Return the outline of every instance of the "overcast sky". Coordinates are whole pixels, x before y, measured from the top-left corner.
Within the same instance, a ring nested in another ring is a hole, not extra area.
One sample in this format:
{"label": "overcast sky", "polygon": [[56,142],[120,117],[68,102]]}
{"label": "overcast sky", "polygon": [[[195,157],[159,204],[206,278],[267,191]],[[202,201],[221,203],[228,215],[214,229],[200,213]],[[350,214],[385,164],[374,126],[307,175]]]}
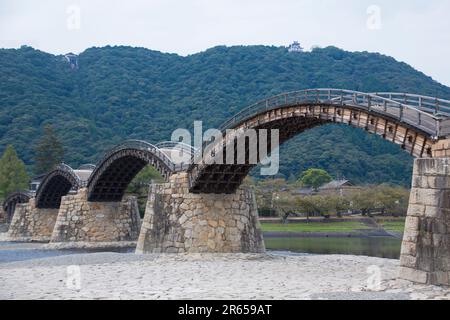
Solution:
{"label": "overcast sky", "polygon": [[0,48],[15,48],[26,44],[44,51],[57,54],[71,52],[79,53],[92,46],[119,45],[139,46],[161,51],[185,55],[199,52],[217,45],[288,45],[294,40],[300,41],[305,48],[333,45],[351,51],[371,51],[386,54],[408,63],[442,83],[450,86],[450,0],[249,0],[42,0],[0,0]]}

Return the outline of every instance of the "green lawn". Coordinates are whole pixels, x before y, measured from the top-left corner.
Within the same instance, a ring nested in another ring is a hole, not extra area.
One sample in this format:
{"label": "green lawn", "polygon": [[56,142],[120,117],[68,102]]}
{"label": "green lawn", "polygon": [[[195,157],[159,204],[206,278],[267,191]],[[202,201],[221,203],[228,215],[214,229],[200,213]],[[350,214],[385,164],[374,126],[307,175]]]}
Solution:
{"label": "green lawn", "polygon": [[359,229],[368,229],[368,227],[362,223],[356,221],[354,222],[332,222],[328,223],[322,222],[298,223],[281,224],[281,223],[276,224],[274,223],[263,223],[261,224],[263,232],[287,232],[310,233],[346,233],[353,232]]}
{"label": "green lawn", "polygon": [[404,221],[385,221],[383,222],[378,222],[386,231],[400,233],[404,233],[405,223]]}

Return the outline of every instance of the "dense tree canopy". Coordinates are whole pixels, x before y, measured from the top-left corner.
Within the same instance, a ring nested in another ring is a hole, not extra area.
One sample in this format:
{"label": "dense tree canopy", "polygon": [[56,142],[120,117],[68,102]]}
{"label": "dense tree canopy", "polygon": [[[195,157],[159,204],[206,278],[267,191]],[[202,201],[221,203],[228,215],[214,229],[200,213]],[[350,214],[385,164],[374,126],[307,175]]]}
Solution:
{"label": "dense tree canopy", "polygon": [[9,144],[0,159],[0,199],[4,199],[12,192],[20,190],[24,190],[28,189],[29,178],[26,172],[25,164],[19,159],[16,152],[13,147]]}
{"label": "dense tree canopy", "polygon": [[35,165],[34,174],[43,174],[48,172],[54,168],[57,165],[63,162],[64,158],[64,150],[62,144],[58,138],[51,125],[46,125],[44,129],[44,133],[37,145],[35,149]]}
{"label": "dense tree canopy", "polygon": [[[0,152],[13,143],[29,168],[35,165],[34,147],[47,124],[52,124],[66,148],[65,161],[73,166],[97,161],[106,149],[126,139],[140,139],[155,143],[170,139],[172,131],[178,128],[192,128],[194,120],[203,120],[205,129],[218,126],[226,119],[245,107],[261,99],[287,91],[319,87],[333,87],[371,92],[380,91],[403,91],[450,98],[450,89],[405,64],[383,55],[365,52],[347,52],[334,47],[323,48],[303,53],[290,53],[282,47],[252,46],[219,47],[185,57],[138,48],[122,47],[91,48],[79,55],[79,69],[73,71],[62,56],[56,56],[26,47],[16,50],[0,49]],[[411,175],[412,159],[398,147],[361,131],[348,127],[335,125],[322,127],[305,132],[282,147],[280,176],[290,178],[311,167],[323,168],[334,176],[343,176],[357,183],[393,182],[408,185]]]}
{"label": "dense tree canopy", "polygon": [[158,171],[154,167],[150,166],[146,166],[140,173],[139,172],[129,185],[127,189],[127,193],[133,195],[137,197],[139,209],[142,217],[144,216],[146,206],[148,191],[149,193],[149,185],[152,183],[160,183],[164,182],[164,179]]}
{"label": "dense tree canopy", "polygon": [[332,177],[324,170],[311,168],[301,174],[300,180],[301,184],[307,187],[311,187],[312,188],[317,192],[318,188],[332,181]]}

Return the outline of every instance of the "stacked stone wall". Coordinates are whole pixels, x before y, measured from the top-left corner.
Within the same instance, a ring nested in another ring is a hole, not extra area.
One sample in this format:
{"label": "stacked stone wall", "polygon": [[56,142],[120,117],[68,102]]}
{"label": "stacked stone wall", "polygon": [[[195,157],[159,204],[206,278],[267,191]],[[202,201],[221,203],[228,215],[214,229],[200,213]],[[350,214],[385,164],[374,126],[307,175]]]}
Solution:
{"label": "stacked stone wall", "polygon": [[4,224],[7,223],[7,215],[2,206],[0,206],[0,224]]}
{"label": "stacked stone wall", "polygon": [[137,240],[141,223],[137,201],[135,197],[126,197],[122,202],[87,202],[87,189],[80,189],[76,195],[63,196],[56,223],[51,239],[51,243],[68,242],[104,242],[133,241]]}
{"label": "stacked stone wall", "polygon": [[450,139],[445,139],[447,140],[441,140],[437,142],[432,146],[432,150],[433,158],[446,158],[450,157]]}
{"label": "stacked stone wall", "polygon": [[401,254],[401,266],[400,277],[409,280],[421,283],[443,285],[450,285],[450,158],[441,158],[439,159],[419,159],[415,161],[411,194]]}
{"label": "stacked stone wall", "polygon": [[223,253],[244,252],[259,253],[265,251],[262,234],[258,220],[257,209],[254,193],[241,187],[235,194],[228,195],[220,194],[193,194],[189,192],[187,172],[171,175],[169,182],[161,185],[152,185],[150,188],[146,211],[138,242],[136,253]]}
{"label": "stacked stone wall", "polygon": [[49,241],[51,237],[58,213],[58,209],[45,209],[37,208],[35,202],[34,198],[25,204],[17,204],[15,210],[8,232],[8,239],[12,241],[43,241],[41,242]]}

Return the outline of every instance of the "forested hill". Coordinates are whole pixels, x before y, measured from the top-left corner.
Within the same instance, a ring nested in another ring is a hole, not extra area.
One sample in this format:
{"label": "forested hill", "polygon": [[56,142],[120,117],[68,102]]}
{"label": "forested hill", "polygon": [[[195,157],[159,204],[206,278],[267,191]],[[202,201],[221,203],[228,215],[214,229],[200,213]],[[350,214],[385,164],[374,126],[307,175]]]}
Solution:
{"label": "forested hill", "polygon": [[[53,124],[65,146],[67,163],[76,166],[82,163],[93,162],[109,147],[126,139],[141,139],[153,142],[168,140],[175,128],[191,128],[194,120],[203,120],[205,127],[216,126],[241,109],[261,99],[284,92],[308,88],[325,87],[341,88],[371,92],[382,91],[409,92],[450,98],[450,88],[443,86],[404,63],[383,55],[364,52],[353,53],[330,47],[303,53],[289,53],[285,48],[260,46],[217,47],[187,57],[157,52],[141,48],[119,47],[91,48],[79,55],[79,69],[73,70],[63,58],[25,47],[17,50],[0,49],[0,153],[9,144],[13,144],[21,157],[32,168],[34,142],[41,136],[43,125]],[[282,148],[282,174],[289,178],[310,166],[323,168],[336,176],[344,176],[356,182],[395,182],[409,184],[412,159],[397,147],[356,129],[338,126],[328,126],[315,129],[301,135]]]}

